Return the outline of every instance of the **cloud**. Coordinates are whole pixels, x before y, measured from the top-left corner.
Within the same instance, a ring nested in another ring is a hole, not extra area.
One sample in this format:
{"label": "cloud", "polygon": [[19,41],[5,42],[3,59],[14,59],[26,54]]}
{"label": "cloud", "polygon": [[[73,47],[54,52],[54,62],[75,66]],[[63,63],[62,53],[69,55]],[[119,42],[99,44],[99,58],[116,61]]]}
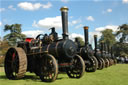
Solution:
{"label": "cloud", "polygon": [[[58,16],[54,17],[47,17],[38,21],[34,21],[32,25],[33,27],[42,28],[46,28],[48,29],[52,27],[58,28],[56,29],[62,28],[62,23],[61,16]],[[82,22],[81,21],[81,19],[75,19],[77,20],[73,20],[69,22],[68,23],[68,27],[70,25],[71,26],[75,26],[73,25],[79,24],[79,25],[76,26],[76,28],[79,28],[83,26],[84,25],[78,23]]]}
{"label": "cloud", "polygon": [[85,19],[89,21],[94,21],[94,18],[91,16],[89,16]]}
{"label": "cloud", "polygon": [[107,9],[107,12],[112,12],[112,9]]}
{"label": "cloud", "polygon": [[61,2],[66,3],[70,2],[68,1],[70,0],[61,0]]}
{"label": "cloud", "polygon": [[76,29],[81,28],[85,25],[82,24],[78,24],[80,25],[75,26]]}
{"label": "cloud", "polygon": [[107,25],[103,27],[99,27],[95,29],[95,31],[99,31],[99,32],[104,30],[107,29],[112,29],[114,33],[115,31],[116,33],[118,26],[114,25]]}
{"label": "cloud", "polygon": [[100,32],[96,31],[92,32],[89,32],[89,40],[90,44],[93,44],[94,42],[94,35],[97,35],[97,37],[99,40],[102,34]]}
{"label": "cloud", "polygon": [[76,19],[78,20],[74,20],[69,23],[71,25],[75,25],[81,22],[83,20],[80,19]]}
{"label": "cloud", "polygon": [[[90,44],[94,43],[94,37],[92,36],[97,35],[98,35],[99,38],[101,35],[101,33],[99,32],[89,32],[89,42]],[[85,41],[84,36],[84,35],[76,33],[73,33],[69,34],[69,39],[73,40],[74,41],[76,37],[81,37],[83,41]]]}
{"label": "cloud", "polygon": [[116,33],[118,26],[114,25],[107,25],[103,27],[99,27],[95,28],[95,31],[93,32],[89,32],[89,41],[90,43],[94,43],[94,35],[97,35],[98,40],[99,40],[102,34],[101,31],[105,30],[106,29],[112,29],[114,33],[115,31]]}
{"label": "cloud", "polygon": [[0,26],[2,26],[2,22],[0,20]]}
{"label": "cloud", "polygon": [[92,1],[97,2],[101,1],[103,0],[94,0]]}
{"label": "cloud", "polygon": [[52,7],[52,5],[49,1],[47,4],[42,4],[43,9],[44,8],[48,8]]}
{"label": "cloud", "polygon": [[124,4],[128,4],[128,0],[122,0],[123,5]]}
{"label": "cloud", "polygon": [[17,9],[12,6],[14,5],[11,5],[7,7],[12,10],[16,10]]}
{"label": "cloud", "polygon": [[104,14],[113,12],[112,11],[112,10],[113,9],[109,8],[101,12]]}
{"label": "cloud", "polygon": [[74,18],[72,17],[74,16],[69,16],[70,19]]}
{"label": "cloud", "polygon": [[39,22],[34,21],[33,26],[35,27],[44,28],[48,28],[48,29],[52,27],[58,28],[62,28],[61,16],[58,16],[54,17],[48,17],[38,21]]}
{"label": "cloud", "polygon": [[32,11],[40,9],[41,7],[47,9],[45,8],[49,8],[53,5],[49,2],[47,4],[35,3],[35,4],[28,2],[22,2],[18,4],[18,8],[19,6],[20,8],[25,10]]}
{"label": "cloud", "polygon": [[38,3],[33,4],[29,2],[22,2],[18,4],[18,8],[19,7],[25,10],[30,10],[30,11],[39,9],[41,6],[41,5],[42,4]]}
{"label": "cloud", "polygon": [[0,12],[5,11],[5,8],[0,8]]}
{"label": "cloud", "polygon": [[32,30],[30,31],[23,31],[22,33],[26,35],[27,37],[31,37],[36,38],[37,35],[44,33],[43,31],[37,30]]}
{"label": "cloud", "polygon": [[84,35],[75,33],[71,33],[70,35],[69,33],[69,39],[73,40],[74,41],[76,37],[81,37],[84,41]]}

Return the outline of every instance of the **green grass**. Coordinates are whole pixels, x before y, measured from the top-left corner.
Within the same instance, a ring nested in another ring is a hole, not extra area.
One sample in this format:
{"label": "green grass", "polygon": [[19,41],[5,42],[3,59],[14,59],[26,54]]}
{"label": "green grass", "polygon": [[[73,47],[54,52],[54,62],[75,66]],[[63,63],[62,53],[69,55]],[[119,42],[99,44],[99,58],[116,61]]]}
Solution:
{"label": "green grass", "polygon": [[8,80],[5,76],[4,72],[0,72],[0,85],[128,85],[128,64],[117,64],[117,65],[106,68],[102,70],[97,70],[96,72],[92,73],[87,73],[85,72],[84,76],[82,78],[78,79],[74,79],[68,78],[69,77],[65,74],[59,74],[57,80],[54,82],[50,83],[40,82],[42,81],[38,78],[40,77],[35,76],[35,74],[29,73],[27,73],[24,79],[16,80]]}

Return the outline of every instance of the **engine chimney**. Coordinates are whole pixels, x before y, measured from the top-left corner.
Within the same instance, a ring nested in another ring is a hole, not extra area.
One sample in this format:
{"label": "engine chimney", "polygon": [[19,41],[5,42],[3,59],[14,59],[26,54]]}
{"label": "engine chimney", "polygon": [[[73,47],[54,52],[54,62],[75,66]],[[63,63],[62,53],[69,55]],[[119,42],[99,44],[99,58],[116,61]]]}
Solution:
{"label": "engine chimney", "polygon": [[105,54],[107,54],[107,50],[106,45],[107,44],[103,43],[103,47],[105,52]]}
{"label": "engine chimney", "polygon": [[107,45],[107,49],[108,53],[110,52],[110,48],[108,43]]}
{"label": "engine chimney", "polygon": [[101,44],[101,51],[103,57],[104,51],[104,46],[102,41]]}
{"label": "engine chimney", "polygon": [[62,33],[63,39],[68,39],[68,8],[64,6],[65,7],[63,7],[59,10],[61,10],[62,22],[62,23],[63,35]]}
{"label": "engine chimney", "polygon": [[88,42],[88,28],[90,27],[86,26],[84,28],[84,32],[85,42],[85,46],[87,46]]}
{"label": "engine chimney", "polygon": [[78,38],[75,38],[75,42],[78,42]]}
{"label": "engine chimney", "polygon": [[94,35],[94,39],[95,45],[95,55],[97,52],[97,35]]}
{"label": "engine chimney", "polygon": [[75,41],[79,48],[81,47],[81,46],[80,42],[78,38],[75,38]]}
{"label": "engine chimney", "polygon": [[113,56],[113,47],[111,47],[111,56]]}

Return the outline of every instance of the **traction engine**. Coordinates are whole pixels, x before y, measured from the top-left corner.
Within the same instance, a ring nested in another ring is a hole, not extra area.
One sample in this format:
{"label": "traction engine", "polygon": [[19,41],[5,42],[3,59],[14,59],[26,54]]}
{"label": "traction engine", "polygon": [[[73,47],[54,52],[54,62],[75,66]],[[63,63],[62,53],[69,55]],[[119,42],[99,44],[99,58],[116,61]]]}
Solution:
{"label": "traction engine", "polygon": [[78,47],[77,51],[80,56],[82,56],[82,57],[85,62],[86,67],[85,70],[87,72],[95,72],[96,71],[98,66],[98,62],[95,56],[94,57],[94,52],[91,45],[89,44],[88,39],[88,28],[86,25],[84,28],[84,33],[85,37],[84,35],[85,39],[85,46],[80,46],[79,43],[78,39],[76,37],[75,42],[76,42]]}
{"label": "traction engine", "polygon": [[61,8],[62,20],[63,34],[63,39],[58,39],[58,35],[55,31],[55,28],[51,28],[52,31],[50,35],[44,34],[46,35],[41,34],[36,37],[36,39],[31,38],[27,38],[25,42],[20,42],[17,47],[13,47],[9,48],[6,54],[5,61],[5,73],[8,79],[18,79],[24,77],[25,74],[28,70],[28,72],[32,72],[39,76],[42,81],[49,82],[56,80],[59,71],[61,71],[66,72],[69,77],[72,78],[80,78],[83,76],[85,68],[85,65],[83,59],[78,55],[77,54],[77,47],[73,41],[68,38],[68,9],[67,7],[63,7]]}
{"label": "traction engine", "polygon": [[100,50],[98,49],[97,42],[97,35],[94,35],[94,37],[95,49],[94,48],[95,51],[94,56],[97,58],[98,62],[98,68],[96,69],[100,70],[104,68],[105,68],[105,62],[102,56],[102,54]]}

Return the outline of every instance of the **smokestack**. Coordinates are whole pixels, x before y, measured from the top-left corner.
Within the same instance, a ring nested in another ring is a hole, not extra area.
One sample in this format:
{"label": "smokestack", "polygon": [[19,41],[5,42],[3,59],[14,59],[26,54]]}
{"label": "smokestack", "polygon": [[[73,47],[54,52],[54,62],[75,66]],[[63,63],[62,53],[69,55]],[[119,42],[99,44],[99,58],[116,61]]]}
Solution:
{"label": "smokestack", "polygon": [[59,10],[61,10],[62,22],[62,26],[63,32],[62,37],[63,35],[63,39],[68,39],[68,8],[67,7],[63,7]]}
{"label": "smokestack", "polygon": [[110,48],[108,43],[107,45],[107,49],[108,53],[110,52]]}
{"label": "smokestack", "polygon": [[80,42],[78,38],[75,38],[75,42],[77,43],[78,47],[81,47]]}
{"label": "smokestack", "polygon": [[104,50],[104,46],[102,41],[101,44],[101,51],[103,57]]}
{"label": "smokestack", "polygon": [[75,42],[78,42],[78,38],[75,38]]}
{"label": "smokestack", "polygon": [[106,45],[107,44],[103,43],[103,47],[105,52],[105,54],[107,54],[107,50]]}
{"label": "smokestack", "polygon": [[95,45],[95,53],[97,53],[97,35],[94,35],[94,39]]}
{"label": "smokestack", "polygon": [[85,46],[87,46],[88,42],[88,28],[90,27],[86,26],[84,28],[84,32],[85,42]]}

